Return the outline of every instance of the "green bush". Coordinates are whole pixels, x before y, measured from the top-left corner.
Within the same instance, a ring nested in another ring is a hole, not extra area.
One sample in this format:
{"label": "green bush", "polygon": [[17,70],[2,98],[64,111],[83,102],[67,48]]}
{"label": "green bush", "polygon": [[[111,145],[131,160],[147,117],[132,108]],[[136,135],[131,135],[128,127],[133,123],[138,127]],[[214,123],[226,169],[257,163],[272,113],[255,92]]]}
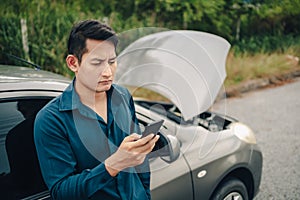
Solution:
{"label": "green bush", "polygon": [[43,12],[38,16],[34,15],[27,19],[28,37],[29,57],[26,56],[23,50],[21,27],[20,22],[21,18],[17,16],[8,16],[5,18],[1,18],[1,29],[0,33],[1,43],[1,52],[0,57],[1,63],[8,64],[20,64],[19,61],[13,59],[6,54],[8,54],[17,56],[21,58],[24,58],[43,67],[43,69],[63,74],[67,74],[63,62],[66,55],[66,42],[68,34],[72,25],[76,19],[72,16],[65,15],[54,13],[47,13]]}
{"label": "green bush", "polygon": [[[13,59],[6,54],[11,54],[30,61],[39,65],[44,69],[66,75],[71,75],[65,64],[67,38],[73,23],[80,20],[91,18],[106,22],[112,26],[117,33],[121,33],[122,38],[118,51],[118,53],[136,38],[155,31],[155,29],[136,29],[136,35],[126,35],[126,31],[133,29],[145,27],[160,27],[174,29],[189,29],[207,31],[225,37],[233,45],[233,49],[236,55],[279,52],[283,53],[292,51],[294,55],[299,57],[300,41],[299,31],[300,23],[294,16],[299,16],[299,9],[295,9],[300,5],[300,0],[286,1],[264,1],[257,5],[246,3],[242,0],[216,1],[199,0],[187,1],[170,0],[166,1],[126,0],[121,4],[116,0],[92,0],[88,1],[80,0],[73,1],[69,0],[56,1],[48,0],[22,0],[18,1],[2,0],[0,7],[0,63],[9,64],[20,64],[20,62]],[[26,18],[28,30],[28,43],[29,51],[27,56],[23,49],[20,20]],[[237,20],[241,18],[241,32],[237,40]]]}
{"label": "green bush", "polygon": [[[263,36],[253,36],[249,38],[245,38],[234,44],[233,47],[234,51],[236,55],[243,54],[245,53],[255,55],[253,54],[261,53],[265,54],[266,53],[275,53],[273,52],[281,53],[285,53],[289,51],[289,49],[299,49],[300,45],[300,36],[287,35],[275,36],[267,36],[261,35]],[[300,56],[299,54],[295,54],[296,56]]]}

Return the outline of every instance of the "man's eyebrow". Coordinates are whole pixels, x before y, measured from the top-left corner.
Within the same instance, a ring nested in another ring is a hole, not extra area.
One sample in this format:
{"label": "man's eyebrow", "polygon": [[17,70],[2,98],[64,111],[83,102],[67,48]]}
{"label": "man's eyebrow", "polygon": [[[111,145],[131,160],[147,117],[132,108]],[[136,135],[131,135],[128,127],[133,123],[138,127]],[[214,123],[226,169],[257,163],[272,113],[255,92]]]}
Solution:
{"label": "man's eyebrow", "polygon": [[100,62],[105,61],[105,59],[97,58],[92,58],[91,61],[102,61]]}
{"label": "man's eyebrow", "polygon": [[110,60],[114,60],[118,57],[116,56],[113,57],[108,59]]}
{"label": "man's eyebrow", "polygon": [[[105,59],[99,58],[92,58],[91,61],[105,61]],[[116,56],[113,57],[108,59],[110,60],[114,60],[118,57]]]}

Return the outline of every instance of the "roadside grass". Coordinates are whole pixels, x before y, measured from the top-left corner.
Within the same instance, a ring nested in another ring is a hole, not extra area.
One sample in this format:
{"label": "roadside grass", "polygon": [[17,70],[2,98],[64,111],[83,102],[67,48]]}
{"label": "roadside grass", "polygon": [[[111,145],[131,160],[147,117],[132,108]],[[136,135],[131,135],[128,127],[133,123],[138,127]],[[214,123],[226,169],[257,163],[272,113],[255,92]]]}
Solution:
{"label": "roadside grass", "polygon": [[298,70],[300,70],[299,57],[295,56],[296,52],[291,49],[285,53],[258,54],[252,55],[246,54],[235,56],[230,51],[226,64],[227,77],[224,83],[225,87],[237,86],[247,81],[262,78],[268,78],[272,76],[276,76]]}

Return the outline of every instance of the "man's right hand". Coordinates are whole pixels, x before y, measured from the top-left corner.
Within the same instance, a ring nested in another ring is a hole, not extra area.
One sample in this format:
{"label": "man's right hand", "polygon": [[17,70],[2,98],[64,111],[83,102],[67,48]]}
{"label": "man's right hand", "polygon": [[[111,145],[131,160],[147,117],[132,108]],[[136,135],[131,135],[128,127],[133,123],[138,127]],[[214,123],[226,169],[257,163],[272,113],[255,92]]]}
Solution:
{"label": "man's right hand", "polygon": [[154,134],[151,134],[143,138],[140,138],[141,136],[135,133],[134,133],[130,135],[126,137],[125,137],[118,149],[115,153],[105,160],[105,165],[106,169],[111,176],[115,176],[121,171],[129,167],[133,167],[139,165],[143,163],[147,154],[151,152],[159,138],[159,134],[154,137]]}

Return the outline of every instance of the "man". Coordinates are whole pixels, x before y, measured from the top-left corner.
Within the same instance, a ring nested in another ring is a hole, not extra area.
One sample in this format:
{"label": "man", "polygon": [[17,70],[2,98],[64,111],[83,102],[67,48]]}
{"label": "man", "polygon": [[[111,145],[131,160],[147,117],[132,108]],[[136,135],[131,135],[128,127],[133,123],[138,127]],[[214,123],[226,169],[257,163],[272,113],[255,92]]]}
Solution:
{"label": "man", "polygon": [[53,100],[38,113],[35,123],[35,142],[42,173],[53,199],[131,199],[150,199],[150,175],[147,156],[152,150],[159,137],[152,134],[140,139],[138,123],[132,98],[126,89],[112,83],[117,66],[116,53],[117,37],[111,28],[95,20],[86,20],[75,25],[72,29],[68,42],[68,54],[66,61],[69,68],[75,75],[73,82],[61,95]]}

